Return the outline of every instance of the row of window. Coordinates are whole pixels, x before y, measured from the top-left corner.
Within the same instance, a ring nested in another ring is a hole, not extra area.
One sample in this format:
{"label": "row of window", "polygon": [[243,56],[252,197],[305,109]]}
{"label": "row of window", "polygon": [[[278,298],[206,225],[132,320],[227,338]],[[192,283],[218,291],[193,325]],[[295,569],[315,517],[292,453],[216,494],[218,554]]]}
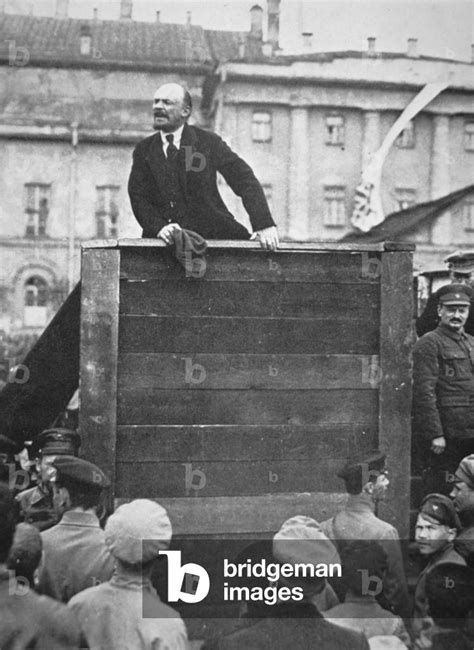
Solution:
{"label": "row of window", "polygon": [[[46,227],[49,210],[51,186],[44,184],[35,184],[29,183],[25,185],[26,191],[26,237],[41,237],[46,235]],[[100,238],[118,238],[118,219],[119,215],[118,200],[119,186],[96,186],[96,207],[95,211],[97,228],[96,235]],[[323,189],[323,225],[329,227],[346,227],[348,223],[348,216],[346,210],[346,187],[341,185],[325,185]],[[399,210],[403,210],[415,204],[417,200],[416,190],[412,188],[396,188],[395,193],[395,198]],[[463,208],[465,230],[474,231],[474,200],[464,203]],[[263,184],[263,188],[271,210],[273,202],[272,189],[271,184]]]}
{"label": "row of window", "polygon": [[[251,129],[252,139],[255,142],[271,142],[273,133],[272,116],[271,112],[254,111],[252,117],[252,125]],[[334,114],[330,114],[325,117],[325,144],[330,145],[341,146],[345,144],[345,119],[343,115]],[[395,141],[396,146],[400,148],[415,148],[415,125],[411,120]],[[474,121],[466,121],[464,125],[464,148],[468,151],[474,151]]]}
{"label": "row of window", "polygon": [[[25,207],[26,225],[25,236],[29,238],[34,237],[44,237],[47,233],[47,222],[51,197],[51,184],[27,183],[25,187]],[[100,238],[114,238],[118,236],[118,221],[119,213],[118,202],[119,186],[111,185],[96,186],[96,205],[95,209],[96,223],[96,235]]]}

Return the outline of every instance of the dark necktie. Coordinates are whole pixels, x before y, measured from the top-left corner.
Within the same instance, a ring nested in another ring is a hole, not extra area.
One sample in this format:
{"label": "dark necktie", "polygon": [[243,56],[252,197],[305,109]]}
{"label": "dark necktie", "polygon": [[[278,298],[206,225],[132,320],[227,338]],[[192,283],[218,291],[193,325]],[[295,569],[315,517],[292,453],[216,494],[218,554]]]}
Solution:
{"label": "dark necktie", "polygon": [[174,138],[173,134],[169,134],[165,136],[168,143],[167,154],[167,158],[171,163],[175,160],[178,155],[178,150],[176,146],[174,144]]}

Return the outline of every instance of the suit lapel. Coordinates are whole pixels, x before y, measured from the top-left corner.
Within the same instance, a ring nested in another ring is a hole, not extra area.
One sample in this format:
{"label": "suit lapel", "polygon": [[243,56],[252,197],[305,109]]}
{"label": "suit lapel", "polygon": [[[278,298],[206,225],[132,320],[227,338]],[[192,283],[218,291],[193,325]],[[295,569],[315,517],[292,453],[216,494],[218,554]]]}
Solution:
{"label": "suit lapel", "polygon": [[183,196],[187,199],[187,180],[189,169],[185,168],[193,164],[193,155],[196,149],[195,145],[196,145],[198,139],[195,130],[186,124],[183,129],[180,146],[179,155],[179,164],[178,169],[179,179],[183,193]]}
{"label": "suit lapel", "polygon": [[152,173],[160,190],[166,181],[167,174],[166,173],[166,160],[164,154],[162,142],[160,133],[158,132],[152,140],[151,145],[147,154],[145,157],[150,167]]}

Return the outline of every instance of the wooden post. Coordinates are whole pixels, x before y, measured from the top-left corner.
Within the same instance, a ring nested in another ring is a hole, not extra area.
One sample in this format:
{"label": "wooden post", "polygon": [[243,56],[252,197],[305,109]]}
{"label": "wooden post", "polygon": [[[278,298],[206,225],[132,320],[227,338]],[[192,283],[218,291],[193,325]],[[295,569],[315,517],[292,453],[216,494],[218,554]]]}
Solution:
{"label": "wooden post", "polygon": [[119,292],[119,267],[120,251],[116,248],[84,248],[82,255],[81,345],[81,368],[80,391],[81,402],[80,417],[80,429],[82,437],[81,455],[98,465],[107,475],[112,483],[110,499],[113,504],[115,475],[116,430],[118,326]]}
{"label": "wooden post", "polygon": [[387,452],[387,463],[389,470],[391,500],[383,506],[383,518],[388,520],[397,528],[401,539],[408,539],[409,525],[410,500],[411,410],[411,349],[413,342],[413,303],[412,252],[391,252],[388,244],[382,255],[381,280],[380,353],[381,380],[379,398],[379,445],[382,450]]}

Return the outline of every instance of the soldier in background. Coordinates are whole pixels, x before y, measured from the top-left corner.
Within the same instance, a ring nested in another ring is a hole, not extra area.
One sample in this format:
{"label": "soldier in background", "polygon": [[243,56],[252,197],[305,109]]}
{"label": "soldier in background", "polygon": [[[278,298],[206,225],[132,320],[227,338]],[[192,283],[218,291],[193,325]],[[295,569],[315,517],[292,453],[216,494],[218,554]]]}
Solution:
{"label": "soldier in background", "polygon": [[48,529],[58,523],[61,513],[56,511],[53,502],[53,495],[52,486],[49,479],[51,475],[51,464],[55,457],[63,455],[76,456],[80,445],[80,436],[77,432],[61,428],[47,429],[39,435],[35,441],[35,452],[37,456],[37,465],[39,473],[39,481],[37,485],[18,494],[16,499],[20,507],[20,519],[35,526],[41,531]]}
{"label": "soldier in background", "polygon": [[441,287],[437,292],[439,301],[437,309],[440,322],[437,328],[421,337],[413,348],[413,435],[415,458],[423,459],[425,492],[450,492],[449,480],[461,459],[474,451],[474,337],[466,334],[464,327],[468,317],[473,292],[466,284],[452,284]]}

